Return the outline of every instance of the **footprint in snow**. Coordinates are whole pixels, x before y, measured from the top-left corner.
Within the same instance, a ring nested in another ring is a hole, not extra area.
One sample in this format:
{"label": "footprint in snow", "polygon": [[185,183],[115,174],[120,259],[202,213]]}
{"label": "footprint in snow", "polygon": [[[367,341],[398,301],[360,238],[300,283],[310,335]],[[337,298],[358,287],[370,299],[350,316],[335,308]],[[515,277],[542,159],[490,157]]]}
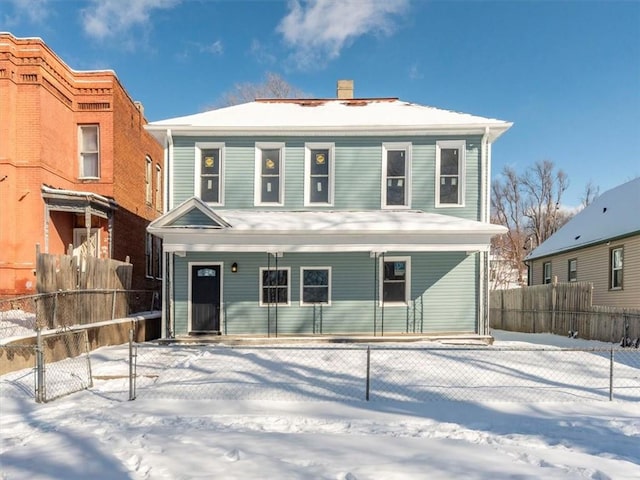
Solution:
{"label": "footprint in snow", "polygon": [[226,460],[230,462],[235,462],[240,460],[241,458],[241,451],[237,449],[235,449],[228,451],[224,456],[225,460]]}

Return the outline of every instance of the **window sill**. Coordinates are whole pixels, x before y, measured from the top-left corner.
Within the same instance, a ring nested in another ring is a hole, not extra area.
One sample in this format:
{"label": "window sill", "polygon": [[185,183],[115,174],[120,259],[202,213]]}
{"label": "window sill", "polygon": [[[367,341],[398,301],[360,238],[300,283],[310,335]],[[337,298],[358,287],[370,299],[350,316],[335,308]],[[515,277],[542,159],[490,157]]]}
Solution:
{"label": "window sill", "polygon": [[302,303],[301,301],[300,306],[303,307],[319,307],[317,306],[324,307],[329,307],[331,306],[331,302],[325,303],[326,302],[310,303]]}
{"label": "window sill", "polygon": [[291,303],[287,303],[285,304],[281,303],[275,304],[276,303],[270,304],[261,304],[263,303],[259,304],[259,307],[265,307],[263,308],[271,307],[273,307],[272,308],[277,306],[278,308],[283,307],[290,307],[291,305]]}

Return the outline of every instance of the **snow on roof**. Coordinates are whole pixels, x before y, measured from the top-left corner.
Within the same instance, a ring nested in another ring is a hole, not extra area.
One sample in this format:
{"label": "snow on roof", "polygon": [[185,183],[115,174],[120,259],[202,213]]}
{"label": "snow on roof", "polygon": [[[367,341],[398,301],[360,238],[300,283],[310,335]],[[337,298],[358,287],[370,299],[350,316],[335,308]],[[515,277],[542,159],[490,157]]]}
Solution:
{"label": "snow on roof", "polygon": [[169,128],[180,130],[217,129],[262,130],[267,129],[294,130],[302,128],[325,129],[378,129],[382,128],[403,129],[421,129],[451,127],[460,129],[464,127],[473,128],[495,127],[494,138],[511,126],[509,122],[415,104],[393,98],[375,98],[371,99],[298,99],[274,100],[262,99],[251,102],[191,115],[152,122],[146,126],[151,131],[160,131]]}
{"label": "snow on roof", "polygon": [[416,210],[406,211],[266,211],[240,210],[218,210],[217,214],[231,225],[231,229],[235,231],[284,232],[300,231],[337,233],[336,232],[351,233],[384,232],[477,233],[486,233],[497,234],[504,233],[504,227],[451,216],[424,212]]}
{"label": "snow on roof", "polygon": [[530,260],[597,243],[636,232],[640,233],[640,177],[607,191],[598,197],[588,206],[576,215],[548,239],[530,253],[525,260]]}

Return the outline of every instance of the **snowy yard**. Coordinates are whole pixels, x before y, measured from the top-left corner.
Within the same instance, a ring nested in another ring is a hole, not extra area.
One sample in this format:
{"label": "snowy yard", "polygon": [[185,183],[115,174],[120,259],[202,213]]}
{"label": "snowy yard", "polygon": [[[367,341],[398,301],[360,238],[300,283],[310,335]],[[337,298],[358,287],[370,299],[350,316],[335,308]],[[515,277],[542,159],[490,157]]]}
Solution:
{"label": "snowy yard", "polygon": [[[101,348],[91,354],[94,388],[44,404],[36,404],[23,389],[8,388],[5,375],[0,402],[0,479],[186,479],[209,478],[238,479],[452,479],[550,478],[609,479],[640,478],[640,402],[640,367],[635,361],[619,366],[627,389],[621,397],[632,401],[606,401],[607,356],[594,354],[563,364],[562,388],[572,388],[571,379],[592,375],[599,383],[571,394],[574,401],[556,401],[545,387],[556,382],[529,386],[534,374],[548,376],[561,369],[552,355],[546,365],[536,365],[530,355],[512,355],[509,366],[494,362],[488,367],[503,376],[508,372],[523,379],[518,388],[501,387],[468,370],[439,379],[440,402],[427,395],[418,375],[406,377],[418,368],[386,371],[372,364],[372,402],[361,401],[360,381],[364,357],[339,348],[313,351],[296,364],[287,356],[286,369],[277,351],[257,360],[241,350],[224,349],[221,355],[182,346],[155,351],[153,368],[144,362],[146,350],[140,350],[137,400],[126,401],[128,389],[126,346]],[[506,347],[540,348],[553,355],[553,347],[599,348],[611,345],[541,334],[534,335],[494,332],[498,340],[484,354]],[[443,345],[439,355],[429,358],[428,364],[438,372],[460,367],[450,361],[454,353]],[[485,358],[460,350],[460,365],[487,363]],[[450,392],[464,391],[454,383],[468,384],[475,393],[450,402]],[[278,389],[283,381],[292,377],[301,379],[294,388]],[[211,389],[212,385],[232,382],[235,390]],[[399,371],[404,377],[403,388],[395,388],[394,377]],[[249,371],[244,365],[250,361],[256,365]],[[327,364],[330,372],[318,367]]]}

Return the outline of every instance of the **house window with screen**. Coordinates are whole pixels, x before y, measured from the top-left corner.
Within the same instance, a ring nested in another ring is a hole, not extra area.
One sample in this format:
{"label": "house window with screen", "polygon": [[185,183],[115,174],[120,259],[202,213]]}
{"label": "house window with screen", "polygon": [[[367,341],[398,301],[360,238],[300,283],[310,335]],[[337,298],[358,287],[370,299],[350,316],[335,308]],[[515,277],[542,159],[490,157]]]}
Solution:
{"label": "house window with screen", "polygon": [[465,141],[439,141],[436,145],[436,207],[464,206],[464,183],[465,155],[466,145]]}
{"label": "house window with screen", "polygon": [[577,280],[577,259],[570,259],[568,262],[568,281],[571,282],[576,282]]}
{"label": "house window with screen", "polygon": [[334,148],[334,144],[305,144],[305,205],[333,205],[333,168]]}
{"label": "house window with screen", "polygon": [[410,259],[407,257],[386,257],[380,258],[381,296],[381,303],[385,305],[405,305],[409,302],[410,294]]}
{"label": "house window with screen", "polygon": [[260,306],[277,305],[290,305],[290,268],[260,268]]}
{"label": "house window with screen", "polygon": [[271,204],[282,205],[284,184],[283,176],[284,166],[284,144],[258,144],[256,147],[256,186],[255,193],[256,205]]}
{"label": "house window with screen", "polygon": [[78,138],[79,148],[79,174],[80,178],[100,178],[99,129],[99,125],[80,125],[78,130],[79,140]]}
{"label": "house window with screen", "polygon": [[301,305],[312,305],[319,304],[330,305],[330,300],[331,269],[327,267],[301,267]]}
{"label": "house window with screen", "polygon": [[382,193],[383,207],[395,208],[400,207],[408,207],[410,195],[409,189],[410,185],[410,144],[383,144],[383,189]]}
{"label": "house window with screen", "polygon": [[623,289],[623,248],[621,247],[610,249],[610,289]]}
{"label": "house window with screen", "polygon": [[551,283],[551,262],[547,262],[543,263],[543,284],[547,284]]}
{"label": "house window with screen", "polygon": [[197,159],[199,170],[199,196],[205,203],[222,204],[222,164],[223,160],[222,155],[222,146],[216,145],[200,144],[196,144]]}

